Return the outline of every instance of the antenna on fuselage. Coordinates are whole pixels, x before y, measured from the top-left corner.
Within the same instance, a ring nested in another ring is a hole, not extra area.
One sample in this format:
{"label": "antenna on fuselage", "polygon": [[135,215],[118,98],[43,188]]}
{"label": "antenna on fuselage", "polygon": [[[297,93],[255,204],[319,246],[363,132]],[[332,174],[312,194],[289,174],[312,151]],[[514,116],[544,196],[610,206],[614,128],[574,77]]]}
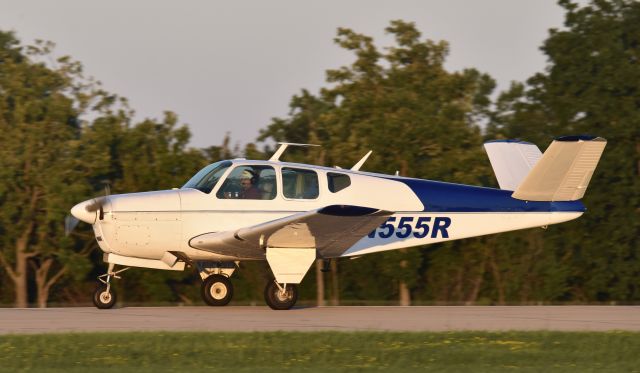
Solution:
{"label": "antenna on fuselage", "polygon": [[269,160],[270,161],[279,161],[280,156],[284,153],[288,146],[310,147],[315,147],[321,145],[312,144],[290,143],[281,142],[277,144],[281,145],[280,146],[272,156]]}
{"label": "antenna on fuselage", "polygon": [[351,170],[356,171],[358,171],[366,161],[372,153],[371,149],[366,155],[351,168]]}

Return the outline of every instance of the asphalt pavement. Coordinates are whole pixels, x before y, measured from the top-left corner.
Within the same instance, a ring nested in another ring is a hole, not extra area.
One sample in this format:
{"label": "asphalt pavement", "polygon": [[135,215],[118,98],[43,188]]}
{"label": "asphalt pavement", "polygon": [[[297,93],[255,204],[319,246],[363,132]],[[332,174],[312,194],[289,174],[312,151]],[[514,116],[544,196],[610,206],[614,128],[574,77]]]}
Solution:
{"label": "asphalt pavement", "polygon": [[0,334],[17,333],[45,333],[111,331],[240,331],[244,332],[257,331],[450,331],[474,330],[491,331],[525,330],[592,331],[609,331],[613,330],[640,331],[640,306],[438,306],[416,307],[326,307],[296,308],[286,311],[274,311],[266,307],[128,307],[104,310],[87,307],[35,309],[20,309],[10,308],[0,309]]}

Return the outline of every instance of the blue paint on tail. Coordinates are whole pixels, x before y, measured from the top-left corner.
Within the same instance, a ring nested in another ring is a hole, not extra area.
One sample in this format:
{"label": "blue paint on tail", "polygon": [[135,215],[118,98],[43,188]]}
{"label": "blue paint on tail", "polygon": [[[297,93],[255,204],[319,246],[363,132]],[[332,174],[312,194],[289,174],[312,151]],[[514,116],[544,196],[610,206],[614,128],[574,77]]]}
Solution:
{"label": "blue paint on tail", "polygon": [[423,204],[425,212],[584,212],[587,208],[579,201],[560,201],[556,202],[546,201],[525,201],[517,199],[511,197],[512,191],[466,185],[407,178],[396,178],[390,177],[391,180],[402,182],[409,186]]}

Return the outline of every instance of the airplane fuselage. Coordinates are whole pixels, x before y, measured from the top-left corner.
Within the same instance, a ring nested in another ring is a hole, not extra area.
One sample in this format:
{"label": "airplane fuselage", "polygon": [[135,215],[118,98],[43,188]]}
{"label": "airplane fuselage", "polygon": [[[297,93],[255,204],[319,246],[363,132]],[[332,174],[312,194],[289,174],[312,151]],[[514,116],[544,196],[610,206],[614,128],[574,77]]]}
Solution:
{"label": "airplane fuselage", "polygon": [[[191,238],[208,233],[229,231],[268,222],[302,212],[333,205],[348,205],[363,206],[395,212],[380,226],[338,256],[353,256],[514,230],[551,225],[578,218],[585,210],[581,202],[536,202],[513,199],[509,191],[416,179],[281,162],[233,160],[210,193],[187,187],[172,190],[115,195],[109,196],[103,207],[103,213],[95,219],[94,231],[100,247],[104,252],[130,257],[160,260],[166,252],[181,252],[193,260],[222,261],[265,259],[264,255],[236,256],[201,250],[190,245]],[[235,167],[272,167],[275,185],[272,199],[252,199],[226,198],[218,192]],[[290,198],[283,193],[283,170],[303,170],[317,174],[317,194],[312,198]],[[349,178],[349,185],[336,192],[331,191],[328,174]]]}

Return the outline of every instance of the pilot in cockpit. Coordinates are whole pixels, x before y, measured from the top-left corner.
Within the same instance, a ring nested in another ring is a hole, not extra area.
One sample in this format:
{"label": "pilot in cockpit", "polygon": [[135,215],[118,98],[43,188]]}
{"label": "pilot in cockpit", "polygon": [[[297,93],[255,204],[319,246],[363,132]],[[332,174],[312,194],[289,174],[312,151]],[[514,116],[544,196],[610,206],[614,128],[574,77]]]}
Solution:
{"label": "pilot in cockpit", "polygon": [[257,175],[248,170],[244,170],[241,177],[240,184],[242,189],[240,193],[239,198],[244,199],[261,199],[261,193],[256,186],[257,182]]}

